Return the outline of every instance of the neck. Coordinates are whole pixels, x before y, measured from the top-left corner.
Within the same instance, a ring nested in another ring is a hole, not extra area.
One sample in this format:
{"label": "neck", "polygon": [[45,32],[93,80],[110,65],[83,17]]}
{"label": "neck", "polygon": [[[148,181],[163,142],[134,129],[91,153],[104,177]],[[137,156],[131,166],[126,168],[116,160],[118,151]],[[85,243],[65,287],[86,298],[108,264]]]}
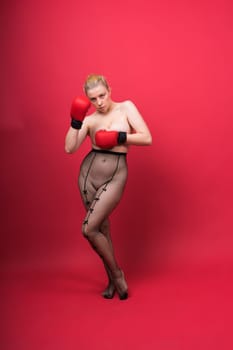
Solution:
{"label": "neck", "polygon": [[104,114],[106,115],[107,114],[111,113],[111,111],[115,108],[116,104],[115,102],[111,101],[108,108]]}
{"label": "neck", "polygon": [[111,101],[108,112],[111,112],[114,108],[116,104],[112,101]]}

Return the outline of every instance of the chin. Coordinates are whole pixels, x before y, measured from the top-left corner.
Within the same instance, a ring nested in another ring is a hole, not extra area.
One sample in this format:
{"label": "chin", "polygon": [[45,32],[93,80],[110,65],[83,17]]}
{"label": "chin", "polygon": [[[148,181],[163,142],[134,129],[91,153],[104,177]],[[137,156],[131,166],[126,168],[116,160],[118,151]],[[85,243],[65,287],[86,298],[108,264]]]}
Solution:
{"label": "chin", "polygon": [[100,112],[98,113],[105,114],[109,111],[105,108],[104,108],[98,111]]}

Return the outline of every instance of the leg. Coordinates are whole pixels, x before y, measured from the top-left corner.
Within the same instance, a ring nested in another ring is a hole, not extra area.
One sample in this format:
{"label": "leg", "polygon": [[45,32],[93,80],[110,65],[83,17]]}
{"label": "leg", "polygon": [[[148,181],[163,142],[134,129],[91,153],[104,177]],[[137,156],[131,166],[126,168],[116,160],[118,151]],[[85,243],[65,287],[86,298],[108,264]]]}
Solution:
{"label": "leg", "polygon": [[[105,262],[103,262],[108,278],[108,284],[106,288],[102,293],[102,296],[107,299],[112,299],[115,293],[115,286],[111,272]],[[113,253],[113,246],[111,237],[110,232],[110,224],[108,219],[106,219],[102,224],[100,230],[107,239],[109,243],[110,248],[112,251]]]}
{"label": "leg", "polygon": [[87,214],[83,223],[82,230],[84,235],[88,240],[93,248],[101,258],[106,269],[110,282],[108,287],[107,298],[109,295],[109,291],[111,288],[111,295],[114,293],[113,286],[114,281],[114,289],[116,288],[121,299],[127,298],[127,285],[124,279],[122,271],[120,270],[115,258],[110,233],[108,218],[109,215],[119,202],[123,192],[127,177],[127,165],[125,155],[101,153],[91,152],[84,160],[81,166],[79,178],[79,186],[81,195],[85,206],[87,210]]}
{"label": "leg", "polygon": [[96,195],[90,206],[85,219],[83,223],[83,233],[90,243],[93,248],[99,255],[102,259],[105,265],[110,272],[110,276],[113,280],[116,288],[119,295],[120,299],[126,299],[128,295],[127,292],[127,285],[122,272],[119,267],[114,255],[112,244],[111,240],[104,235],[101,231],[101,227],[106,219],[112,211],[117,205],[121,197],[123,188],[119,185],[119,180],[112,180],[112,181],[100,187],[96,194]]}

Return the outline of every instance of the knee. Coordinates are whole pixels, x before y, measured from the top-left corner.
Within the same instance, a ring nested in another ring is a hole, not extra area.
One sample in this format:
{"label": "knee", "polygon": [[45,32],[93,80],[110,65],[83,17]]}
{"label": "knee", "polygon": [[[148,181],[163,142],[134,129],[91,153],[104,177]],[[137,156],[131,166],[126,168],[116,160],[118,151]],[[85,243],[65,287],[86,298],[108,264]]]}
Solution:
{"label": "knee", "polygon": [[106,220],[104,223],[102,223],[100,230],[102,233],[107,234],[109,231],[109,224]]}
{"label": "knee", "polygon": [[89,231],[87,225],[83,224],[82,227],[82,234],[84,238],[89,239]]}
{"label": "knee", "polygon": [[95,231],[90,225],[85,224],[85,221],[82,226],[82,234],[84,238],[90,241],[92,240],[92,238],[95,234],[96,229]]}

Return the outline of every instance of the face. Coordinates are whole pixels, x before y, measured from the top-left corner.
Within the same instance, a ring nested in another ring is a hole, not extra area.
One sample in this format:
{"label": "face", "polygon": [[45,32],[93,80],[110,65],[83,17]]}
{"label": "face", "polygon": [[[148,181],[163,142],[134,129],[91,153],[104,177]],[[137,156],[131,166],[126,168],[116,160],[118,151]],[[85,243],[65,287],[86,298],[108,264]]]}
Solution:
{"label": "face", "polygon": [[87,95],[91,102],[99,113],[107,113],[111,107],[111,102],[112,104],[111,98],[111,94],[109,90],[103,85],[102,84],[98,84],[97,86],[87,91]]}

